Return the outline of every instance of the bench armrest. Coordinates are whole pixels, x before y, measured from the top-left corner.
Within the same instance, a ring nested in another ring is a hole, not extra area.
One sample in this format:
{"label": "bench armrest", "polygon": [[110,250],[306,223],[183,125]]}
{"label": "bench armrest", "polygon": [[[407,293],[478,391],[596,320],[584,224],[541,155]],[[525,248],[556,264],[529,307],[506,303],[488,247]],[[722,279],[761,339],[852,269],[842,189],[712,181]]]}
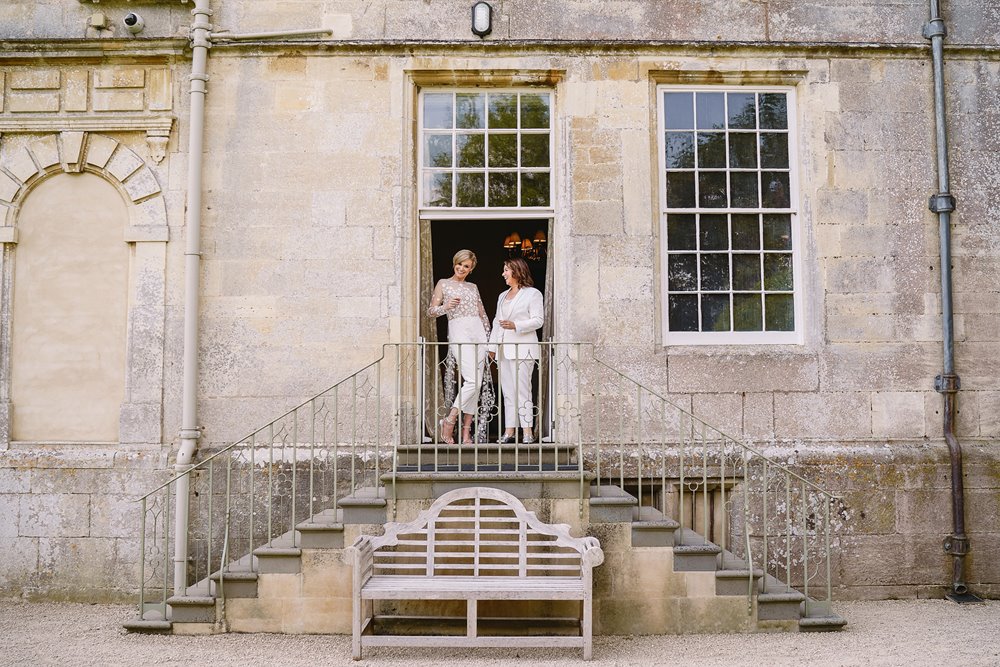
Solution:
{"label": "bench armrest", "polygon": [[355,594],[359,594],[361,588],[373,574],[374,554],[374,550],[372,544],[372,536],[366,535],[361,535],[356,539],[352,545],[344,550],[349,554],[353,567],[353,583]]}
{"label": "bench armrest", "polygon": [[598,539],[591,536],[580,538],[584,548],[581,552],[581,560],[584,565],[592,568],[601,565],[604,561],[604,555]]}

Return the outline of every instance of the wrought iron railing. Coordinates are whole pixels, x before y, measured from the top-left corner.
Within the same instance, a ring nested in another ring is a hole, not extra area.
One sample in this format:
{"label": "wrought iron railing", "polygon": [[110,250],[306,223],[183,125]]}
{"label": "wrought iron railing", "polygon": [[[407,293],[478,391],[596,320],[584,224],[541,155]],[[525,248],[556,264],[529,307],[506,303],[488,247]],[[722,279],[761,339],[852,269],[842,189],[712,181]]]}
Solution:
{"label": "wrought iron railing", "polygon": [[[335,522],[340,500],[367,488],[393,501],[396,484],[405,474],[489,472],[557,473],[579,479],[581,512],[587,496],[612,483],[638,498],[637,519],[655,511],[680,523],[676,544],[714,543],[722,548],[722,568],[766,571],[759,589],[772,593],[778,579],[808,595],[811,614],[828,609],[832,591],[831,547],[838,499],[763,453],[760,443],[723,433],[699,416],[600,360],[592,343],[540,343],[537,362],[499,367],[485,346],[450,346],[446,343],[387,343],[378,360],[219,451],[202,451],[203,460],[140,499],[140,616],[147,620],[168,618],[170,594],[214,595],[213,574],[255,570],[254,548],[298,546],[297,525],[320,515]],[[189,479],[188,565],[186,582],[173,582],[172,500],[180,478]],[[469,427],[470,444],[461,444],[466,413],[459,411],[453,433],[456,444],[443,442],[441,419],[449,417],[461,380],[455,373],[472,354],[477,363],[465,366],[478,392]],[[516,397],[514,425],[521,426],[525,417],[532,427],[531,443],[518,428],[512,442],[500,442],[510,410],[497,372],[503,368],[530,373],[531,401]]]}

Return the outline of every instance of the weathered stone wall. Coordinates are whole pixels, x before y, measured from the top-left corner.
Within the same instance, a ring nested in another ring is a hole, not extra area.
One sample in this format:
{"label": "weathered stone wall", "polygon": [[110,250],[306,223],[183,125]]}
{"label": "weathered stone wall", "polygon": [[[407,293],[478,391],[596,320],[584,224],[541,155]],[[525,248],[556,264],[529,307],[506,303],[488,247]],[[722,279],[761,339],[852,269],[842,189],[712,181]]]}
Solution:
{"label": "weathered stone wall", "polygon": [[[596,341],[607,360],[732,434],[781,442],[791,458],[820,462],[808,470],[845,495],[852,518],[839,571],[840,597],[939,595],[951,572],[939,541],[949,530],[947,452],[941,443],[940,397],[931,387],[942,362],[936,220],[925,201],[936,189],[930,61],[920,34],[927,3],[858,1],[806,6],[799,2],[497,2],[492,51],[469,33],[469,2],[290,2],[215,0],[213,22],[220,30],[249,31],[326,27],[333,30],[333,46],[216,47],[211,55],[205,157],[200,408],[206,446],[228,443],[375,358],[380,344],[416,336],[415,109],[414,71],[556,71],[557,193],[555,227],[559,250],[553,261],[558,339]],[[0,539],[10,556],[0,567],[0,595],[113,600],[131,592],[135,571],[131,500],[160,481],[180,422],[187,124],[184,42],[191,4],[15,0],[0,7],[0,109],[0,198],[8,203],[39,166],[20,152],[33,141],[62,131],[102,132],[138,155],[153,185],[123,173],[123,196],[146,214],[157,199],[167,231],[142,231],[151,242],[134,244],[139,276],[163,295],[135,334],[146,346],[130,358],[141,381],[126,385],[136,407],[123,410],[122,449],[15,443],[0,456]],[[797,78],[800,197],[806,332],[803,346],[662,347],[654,84],[684,71],[693,83],[714,83],[722,72]],[[1000,570],[985,558],[1000,537],[993,523],[1000,484],[995,454],[1000,431],[1000,206],[993,191],[998,168],[1000,66],[992,4],[978,0],[948,2],[949,43],[987,46],[948,53],[952,188],[959,201],[954,223],[959,435],[967,447],[967,520],[973,543],[969,580],[976,591],[996,596]],[[663,41],[663,45],[523,45],[516,40]],[[138,40],[127,39],[118,21],[126,11],[140,11],[148,25]],[[899,48],[787,47],[776,42],[898,43]],[[87,18],[105,11],[114,29],[88,31]],[[2,236],[8,259],[17,255],[11,238]],[[3,423],[10,396],[0,387]],[[385,43],[347,47],[345,39]],[[159,316],[159,335],[146,327]]]}

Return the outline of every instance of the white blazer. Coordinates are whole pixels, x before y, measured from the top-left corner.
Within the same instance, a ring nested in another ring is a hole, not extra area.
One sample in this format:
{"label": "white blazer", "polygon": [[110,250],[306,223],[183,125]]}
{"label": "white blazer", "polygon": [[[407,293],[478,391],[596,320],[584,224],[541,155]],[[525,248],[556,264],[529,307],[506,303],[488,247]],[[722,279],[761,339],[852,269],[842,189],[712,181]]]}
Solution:
{"label": "white blazer", "polygon": [[[542,292],[532,287],[522,287],[511,301],[505,301],[509,288],[499,295],[496,313],[493,323],[490,338],[490,351],[496,352],[498,343],[502,346],[501,357],[509,359],[540,359],[537,330],[544,325],[544,306]],[[498,322],[503,319],[515,322],[515,330],[502,329]]]}

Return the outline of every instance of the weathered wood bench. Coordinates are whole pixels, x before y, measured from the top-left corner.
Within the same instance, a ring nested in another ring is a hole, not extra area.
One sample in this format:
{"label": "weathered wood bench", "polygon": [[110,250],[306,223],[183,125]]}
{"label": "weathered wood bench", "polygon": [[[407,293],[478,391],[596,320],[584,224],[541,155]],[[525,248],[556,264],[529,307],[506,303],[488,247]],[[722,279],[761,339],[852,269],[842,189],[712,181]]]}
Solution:
{"label": "weathered wood bench", "polygon": [[[592,657],[592,569],[605,559],[598,540],[592,537],[572,538],[567,524],[545,525],[514,496],[496,488],[468,487],[445,493],[410,523],[387,523],[383,536],[360,536],[353,545],[353,657],[360,660],[363,647],[383,646],[508,647],[582,647],[584,660]],[[580,636],[479,636],[476,604],[481,600],[580,600]],[[466,635],[375,635],[374,630],[374,600],[466,600]]]}

